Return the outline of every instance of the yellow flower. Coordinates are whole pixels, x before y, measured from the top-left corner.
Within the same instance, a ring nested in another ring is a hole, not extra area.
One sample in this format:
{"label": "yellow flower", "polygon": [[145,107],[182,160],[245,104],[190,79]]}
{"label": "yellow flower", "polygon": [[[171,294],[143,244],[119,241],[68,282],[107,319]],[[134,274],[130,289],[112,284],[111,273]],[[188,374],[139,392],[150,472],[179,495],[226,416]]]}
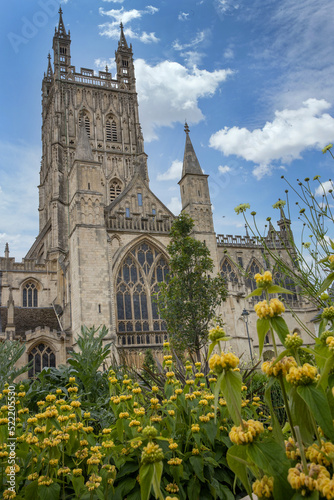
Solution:
{"label": "yellow flower", "polygon": [[161,461],[164,457],[163,452],[159,445],[152,442],[149,442],[146,447],[143,448],[143,450],[141,458],[143,464],[146,463],[153,463]]}
{"label": "yellow flower", "polygon": [[75,383],[76,380],[75,377],[70,377],[69,379],[69,383]]}
{"label": "yellow flower", "polygon": [[302,496],[308,496],[312,491],[317,490],[322,492],[323,487],[330,478],[330,475],[326,468],[320,465],[314,464],[307,464],[308,474],[305,474],[302,464],[298,463],[295,468],[290,468],[288,475],[288,480],[292,488],[296,490],[300,491]]}
{"label": "yellow flower", "polygon": [[222,373],[223,369],[227,370],[236,368],[239,363],[239,358],[232,353],[221,353],[221,355],[215,354],[213,354],[209,361],[209,366],[211,370],[218,374]]}
{"label": "yellow flower", "polygon": [[127,412],[122,412],[119,414],[119,418],[122,419],[127,418],[129,417],[129,413]]}
{"label": "yellow flower", "polygon": [[277,316],[283,313],[285,310],[283,303],[276,298],[274,298],[270,300],[269,305],[266,300],[258,302],[254,307],[254,309],[257,315],[260,319],[268,319],[272,317]]}
{"label": "yellow flower", "polygon": [[191,431],[194,433],[196,433],[200,432],[200,426],[197,424],[193,424],[191,427]]}
{"label": "yellow flower", "polygon": [[174,483],[169,483],[166,487],[166,491],[168,491],[170,493],[177,493],[179,491],[179,487]]}
{"label": "yellow flower", "polygon": [[192,454],[195,455],[199,455],[200,454],[200,450],[197,448],[193,448],[192,450]]}
{"label": "yellow flower", "polygon": [[9,500],[16,497],[16,492],[8,489],[6,489],[3,493],[3,499],[5,500]]}
{"label": "yellow flower", "polygon": [[133,427],[140,426],[140,422],[137,420],[131,420],[129,424],[129,427]]}
{"label": "yellow flower", "polygon": [[170,465],[176,465],[174,466],[181,465],[182,461],[183,460],[177,457],[175,457],[171,459],[167,462]]}
{"label": "yellow flower", "polygon": [[271,361],[267,361],[263,363],[261,368],[263,372],[269,376],[274,376],[276,377],[280,375],[286,376],[289,371],[291,367],[297,367],[296,360],[292,357],[287,357],[285,356],[279,361],[275,363],[275,358]]}
{"label": "yellow flower", "polygon": [[[50,486],[53,482],[53,480],[47,476],[40,476],[38,480],[38,485],[42,486],[42,485],[46,486]],[[59,474],[59,471],[58,472]]]}
{"label": "yellow flower", "polygon": [[252,420],[248,420],[247,422],[243,421],[243,426],[233,426],[229,434],[230,440],[235,444],[245,444],[253,442],[254,438],[255,438],[265,430],[261,422]]}
{"label": "yellow flower", "polygon": [[318,380],[319,376],[316,367],[306,363],[300,367],[291,367],[288,374],[286,376],[286,380],[293,385],[297,386],[302,385],[307,385],[312,383]]}
{"label": "yellow flower", "polygon": [[73,469],[72,472],[73,476],[77,477],[81,475],[82,475],[82,469],[80,468],[75,468],[77,469]]}
{"label": "yellow flower", "polygon": [[72,401],[70,404],[71,406],[75,408],[79,408],[81,405],[81,403],[79,401],[75,400],[76,401]]}
{"label": "yellow flower", "polygon": [[175,415],[175,411],[173,410],[168,410],[168,414],[171,416],[174,416]]}
{"label": "yellow flower", "polygon": [[295,333],[291,334],[293,335],[289,334],[287,335],[284,342],[287,349],[296,348],[300,347],[303,343],[303,341],[296,331]]}
{"label": "yellow flower", "polygon": [[334,351],[334,336],[331,336],[327,337],[326,341],[326,345],[328,346],[331,351]]}
{"label": "yellow flower", "polygon": [[254,276],[254,278],[258,287],[261,288],[267,288],[272,285],[272,273],[269,271],[265,271],[263,275],[262,275],[258,273]]}
{"label": "yellow flower", "polygon": [[273,477],[268,477],[264,475],[261,480],[257,480],[253,483],[252,487],[254,494],[256,494],[260,499],[264,498],[273,499],[273,485],[274,481]]}
{"label": "yellow flower", "polygon": [[219,326],[215,326],[217,327],[211,329],[209,332],[209,333],[208,337],[211,342],[216,341],[225,337],[226,337],[226,334],[223,328]]}

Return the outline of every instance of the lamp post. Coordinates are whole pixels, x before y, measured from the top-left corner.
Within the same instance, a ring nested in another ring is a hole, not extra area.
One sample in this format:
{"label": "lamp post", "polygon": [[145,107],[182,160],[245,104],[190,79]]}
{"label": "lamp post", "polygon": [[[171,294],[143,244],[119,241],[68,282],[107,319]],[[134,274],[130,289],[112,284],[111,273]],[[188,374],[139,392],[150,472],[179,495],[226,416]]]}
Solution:
{"label": "lamp post", "polygon": [[245,322],[247,335],[248,339],[250,354],[252,363],[253,365],[253,356],[252,351],[250,338],[248,326],[248,318],[250,313],[244,308],[241,314],[241,316],[244,322]]}

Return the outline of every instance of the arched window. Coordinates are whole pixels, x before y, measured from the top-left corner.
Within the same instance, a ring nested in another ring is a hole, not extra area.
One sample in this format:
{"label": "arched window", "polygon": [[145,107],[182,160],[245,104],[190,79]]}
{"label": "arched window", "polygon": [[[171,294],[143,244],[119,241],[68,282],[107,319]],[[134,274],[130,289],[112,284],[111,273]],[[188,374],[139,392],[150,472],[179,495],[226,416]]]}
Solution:
{"label": "arched window", "polygon": [[288,276],[284,276],[278,269],[274,269],[273,276],[273,281],[275,284],[280,286],[291,291],[293,293],[289,294],[283,294],[285,293],[280,294],[283,299],[290,302],[293,301],[297,301],[298,299],[297,291],[293,279]]}
{"label": "arched window", "polygon": [[44,344],[45,343],[41,343],[36,346],[29,352],[28,359],[29,363],[32,362],[32,365],[28,373],[28,377],[31,378],[35,377],[41,372],[43,368],[50,367],[56,367],[56,360],[55,355],[51,348]]}
{"label": "arched window", "polygon": [[224,258],[224,259],[221,265],[221,275],[224,279],[226,283],[230,282],[234,285],[238,285],[238,276],[237,271],[235,267],[228,258]]}
{"label": "arched window", "polygon": [[38,291],[35,283],[31,282],[29,282],[24,285],[22,299],[22,303],[23,307],[38,307]]}
{"label": "arched window", "polygon": [[166,331],[166,325],[159,315],[155,297],[159,290],[158,283],[167,280],[169,269],[166,257],[150,243],[142,242],[128,253],[120,267],[117,278],[117,333],[131,332]]}
{"label": "arched window", "polygon": [[117,142],[118,139],[117,134],[117,126],[115,121],[110,119],[108,119],[106,123],[106,140],[109,142],[114,141],[112,142]]}
{"label": "arched window", "polygon": [[111,203],[121,192],[122,191],[120,182],[117,180],[113,180],[110,184],[109,188],[109,192],[110,202]]}
{"label": "arched window", "polygon": [[[245,282],[246,287],[252,291],[256,289],[254,288],[257,288],[255,279],[254,278],[255,274],[263,272],[262,271],[260,265],[257,260],[253,258],[249,264],[247,268],[247,273],[246,277]],[[252,297],[253,301],[260,301],[262,297],[254,296],[256,297]]]}
{"label": "arched window", "polygon": [[90,126],[90,120],[88,115],[86,111],[84,111],[80,114],[79,119],[79,126],[81,126],[82,121],[82,119],[88,136],[90,139],[90,131],[91,133]]}

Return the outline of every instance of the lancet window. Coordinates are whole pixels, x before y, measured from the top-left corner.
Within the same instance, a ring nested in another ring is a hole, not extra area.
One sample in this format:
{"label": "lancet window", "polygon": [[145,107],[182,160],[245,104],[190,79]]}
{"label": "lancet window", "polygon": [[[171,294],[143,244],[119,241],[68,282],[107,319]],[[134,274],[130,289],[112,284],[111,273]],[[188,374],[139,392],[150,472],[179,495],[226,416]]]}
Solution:
{"label": "lancet window", "polygon": [[29,352],[28,359],[29,363],[32,362],[32,365],[28,373],[28,377],[32,378],[36,376],[41,372],[43,368],[50,367],[56,367],[56,360],[55,355],[51,348],[43,343],[41,343],[36,346]]}
{"label": "lancet window", "polygon": [[22,306],[25,307],[38,307],[38,291],[35,283],[33,282],[29,282],[24,285],[24,287],[22,293]]}
{"label": "lancet window", "polygon": [[234,285],[238,285],[238,276],[237,271],[235,267],[228,258],[225,258],[222,263],[221,266],[221,275],[224,279],[227,285],[228,281]]}
{"label": "lancet window", "polygon": [[157,249],[151,244],[147,242],[142,242],[130,251],[121,264],[117,277],[117,327],[118,333],[136,332],[166,331],[166,323],[160,318],[156,301],[156,296],[159,290],[158,282],[167,281],[169,269],[166,257]]}
{"label": "lancet window", "polygon": [[[245,281],[246,287],[252,291],[257,287],[256,282],[254,278],[255,274],[263,272],[261,270],[260,264],[254,259],[252,259],[247,268],[247,275]],[[253,297],[254,302],[255,301],[259,301],[261,299],[258,297]]]}
{"label": "lancet window", "polygon": [[117,142],[118,138],[117,131],[117,126],[115,121],[110,119],[108,119],[106,123],[106,140],[109,142]]}
{"label": "lancet window", "polygon": [[296,287],[293,280],[289,277],[288,276],[284,276],[278,269],[274,269],[273,276],[273,283],[291,291],[293,293],[289,294],[283,294],[285,293],[280,294],[283,299],[287,301],[297,301],[298,297]]}
{"label": "lancet window", "polygon": [[122,190],[120,182],[118,180],[114,180],[110,183],[109,190],[110,203],[120,194]]}

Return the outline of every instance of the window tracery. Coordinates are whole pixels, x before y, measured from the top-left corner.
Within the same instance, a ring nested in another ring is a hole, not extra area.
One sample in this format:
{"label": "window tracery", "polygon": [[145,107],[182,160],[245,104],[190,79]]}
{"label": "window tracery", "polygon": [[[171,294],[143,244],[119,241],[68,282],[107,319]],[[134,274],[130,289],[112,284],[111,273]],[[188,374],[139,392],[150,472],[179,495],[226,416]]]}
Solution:
{"label": "window tracery", "polygon": [[[251,292],[257,288],[256,282],[254,278],[255,274],[263,272],[261,270],[261,269],[260,265],[257,260],[253,258],[249,264],[247,268],[247,274],[245,279],[245,283],[246,287],[250,289]],[[252,297],[252,300],[257,302],[261,300],[261,297],[255,296],[256,297]]]}
{"label": "window tracery", "polygon": [[120,182],[118,180],[114,180],[110,183],[109,187],[109,191],[110,203],[121,193],[122,189]]}
{"label": "window tracery", "polygon": [[31,350],[28,356],[28,360],[32,365],[28,373],[28,377],[32,378],[36,376],[41,372],[43,368],[50,367],[56,367],[56,360],[55,355],[51,348],[44,343],[40,343]]}
{"label": "window tracery", "polygon": [[283,299],[287,301],[297,301],[298,297],[296,287],[293,280],[289,277],[288,276],[284,276],[278,269],[274,269],[273,276],[273,283],[291,291],[293,293],[289,294],[283,294],[285,293],[280,294]]}
{"label": "window tracery", "polygon": [[35,283],[31,281],[29,281],[24,285],[22,293],[22,306],[26,308],[37,307],[38,307],[38,292],[37,287]]}
{"label": "window tracery", "polygon": [[109,142],[117,142],[118,138],[117,131],[117,126],[115,120],[109,119],[107,119],[106,124],[106,140]]}
{"label": "window tracery", "polygon": [[142,242],[129,252],[123,262],[119,270],[117,278],[117,327],[118,333],[135,332],[166,331],[166,323],[160,318],[157,305],[155,301],[155,297],[159,290],[158,282],[167,281],[169,269],[168,263],[164,255],[152,245],[146,242]]}
{"label": "window tracery", "polygon": [[221,266],[221,275],[224,279],[226,283],[230,282],[234,285],[238,285],[238,275],[237,271],[235,267],[228,258],[225,258],[222,263]]}

